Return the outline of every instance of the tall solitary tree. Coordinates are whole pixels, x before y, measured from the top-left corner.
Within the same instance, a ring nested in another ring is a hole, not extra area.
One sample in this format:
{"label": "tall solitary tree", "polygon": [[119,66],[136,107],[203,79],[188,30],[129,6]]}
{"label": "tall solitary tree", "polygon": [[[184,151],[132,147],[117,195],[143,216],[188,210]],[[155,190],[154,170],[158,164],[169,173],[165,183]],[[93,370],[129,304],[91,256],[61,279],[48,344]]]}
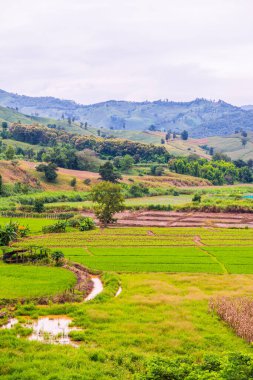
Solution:
{"label": "tall solitary tree", "polygon": [[96,217],[97,217],[104,227],[106,227],[108,223],[111,223],[115,221],[113,217],[115,213],[124,210],[124,197],[120,185],[119,185],[104,181],[94,186],[91,192],[91,196],[92,200],[95,204],[94,208]]}

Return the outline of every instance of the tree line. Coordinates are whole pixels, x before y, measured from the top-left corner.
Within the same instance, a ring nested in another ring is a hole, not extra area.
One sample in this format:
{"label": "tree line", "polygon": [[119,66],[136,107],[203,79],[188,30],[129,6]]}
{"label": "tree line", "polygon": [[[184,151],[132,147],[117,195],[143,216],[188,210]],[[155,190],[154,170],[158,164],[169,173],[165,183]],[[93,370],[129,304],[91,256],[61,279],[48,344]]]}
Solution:
{"label": "tree line", "polygon": [[213,159],[209,161],[208,159],[200,158],[196,155],[191,155],[188,157],[183,157],[177,158],[170,160],[169,164],[169,168],[173,171],[179,174],[184,174],[202,178],[209,180],[213,185],[233,184],[238,181],[244,183],[253,183],[253,174],[252,169],[251,162],[245,163],[241,160],[233,162],[226,156],[218,154],[213,156]]}
{"label": "tree line", "polygon": [[9,127],[9,137],[15,140],[32,144],[50,147],[54,147],[59,144],[68,144],[77,151],[81,151],[85,149],[89,149],[94,151],[102,158],[111,158],[128,155],[132,156],[135,162],[149,162],[156,161],[166,163],[170,157],[170,156],[165,147],[157,146],[150,144],[144,144],[127,140],[113,139],[106,139],[89,136],[84,136],[73,134],[67,132],[55,130],[39,125],[28,125],[14,124]]}

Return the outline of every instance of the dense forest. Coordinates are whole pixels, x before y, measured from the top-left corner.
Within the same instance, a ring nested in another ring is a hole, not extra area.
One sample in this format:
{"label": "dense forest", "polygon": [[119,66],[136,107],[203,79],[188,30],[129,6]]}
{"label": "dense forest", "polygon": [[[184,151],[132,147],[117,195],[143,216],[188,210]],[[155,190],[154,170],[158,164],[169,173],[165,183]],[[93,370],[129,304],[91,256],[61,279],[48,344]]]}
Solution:
{"label": "dense forest", "polygon": [[9,137],[15,140],[27,143],[49,147],[64,146],[68,150],[75,149],[73,150],[81,151],[85,149],[89,149],[97,153],[102,158],[113,158],[118,156],[131,155],[136,163],[139,162],[156,162],[166,163],[170,157],[170,155],[164,147],[133,142],[128,140],[112,139],[107,139],[76,135],[42,126],[38,125],[31,125],[12,124],[9,129]]}
{"label": "dense forest", "polygon": [[226,155],[216,154],[211,161],[201,158],[196,155],[192,155],[188,157],[183,157],[170,160],[169,165],[170,169],[175,172],[181,174],[186,174],[207,179],[211,181],[214,185],[233,184],[238,181],[244,183],[252,183],[253,179],[252,169],[253,163],[251,159],[247,163],[241,160],[232,162]]}

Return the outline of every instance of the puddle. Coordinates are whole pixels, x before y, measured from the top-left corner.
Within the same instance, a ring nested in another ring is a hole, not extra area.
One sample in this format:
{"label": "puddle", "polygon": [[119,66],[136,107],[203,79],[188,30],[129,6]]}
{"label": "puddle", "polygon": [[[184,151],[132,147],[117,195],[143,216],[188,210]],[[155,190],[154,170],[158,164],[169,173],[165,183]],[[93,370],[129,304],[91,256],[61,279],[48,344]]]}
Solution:
{"label": "puddle", "polygon": [[122,287],[119,287],[118,291],[116,292],[115,297],[117,297],[121,294],[122,290]]}
{"label": "puddle", "polygon": [[16,318],[12,318],[8,321],[9,322],[1,327],[3,329],[11,329],[14,325],[18,323],[18,320]]}
{"label": "puddle", "polygon": [[[22,326],[28,328],[33,328],[33,333],[27,339],[31,341],[36,341],[53,344],[71,345],[78,348],[78,344],[72,341],[69,336],[69,333],[74,330],[79,330],[75,327],[70,327],[71,322],[72,324],[72,319],[65,316],[48,316],[44,317],[40,317],[35,321],[28,319],[26,323],[22,323]],[[3,329],[11,329],[19,321],[14,318],[9,320],[7,324],[2,326]]]}
{"label": "puddle", "polygon": [[89,295],[85,298],[85,301],[89,301],[93,299],[99,294],[103,291],[103,285],[99,277],[91,277],[91,281],[93,282],[93,286],[92,290]]}

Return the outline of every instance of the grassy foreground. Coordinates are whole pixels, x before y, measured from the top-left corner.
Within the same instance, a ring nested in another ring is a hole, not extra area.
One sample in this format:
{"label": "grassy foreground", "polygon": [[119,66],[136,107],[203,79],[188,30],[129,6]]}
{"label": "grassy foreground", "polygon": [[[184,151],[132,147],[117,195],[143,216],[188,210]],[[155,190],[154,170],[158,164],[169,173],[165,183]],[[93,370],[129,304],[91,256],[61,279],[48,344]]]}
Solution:
{"label": "grassy foreground", "polygon": [[103,303],[97,301],[76,305],[55,305],[48,308],[36,308],[32,306],[24,308],[22,313],[41,314],[67,314],[74,318],[74,323],[83,330],[79,335],[81,342],[79,348],[48,345],[28,341],[24,338],[17,338],[12,331],[0,331],[0,371],[1,379],[21,379],[29,380],[36,379],[58,380],[73,379],[88,380],[100,379],[104,380],[113,379],[134,379],[135,373],[143,371],[147,359],[157,355],[165,357],[172,357],[176,355],[191,355],[197,360],[201,359],[205,354],[216,353],[222,355],[228,352],[235,351],[250,353],[253,349],[241,339],[235,336],[229,328],[208,311],[208,298],[213,295],[251,295],[253,290],[253,275],[169,274],[124,274],[120,275],[123,291],[120,296]]}

